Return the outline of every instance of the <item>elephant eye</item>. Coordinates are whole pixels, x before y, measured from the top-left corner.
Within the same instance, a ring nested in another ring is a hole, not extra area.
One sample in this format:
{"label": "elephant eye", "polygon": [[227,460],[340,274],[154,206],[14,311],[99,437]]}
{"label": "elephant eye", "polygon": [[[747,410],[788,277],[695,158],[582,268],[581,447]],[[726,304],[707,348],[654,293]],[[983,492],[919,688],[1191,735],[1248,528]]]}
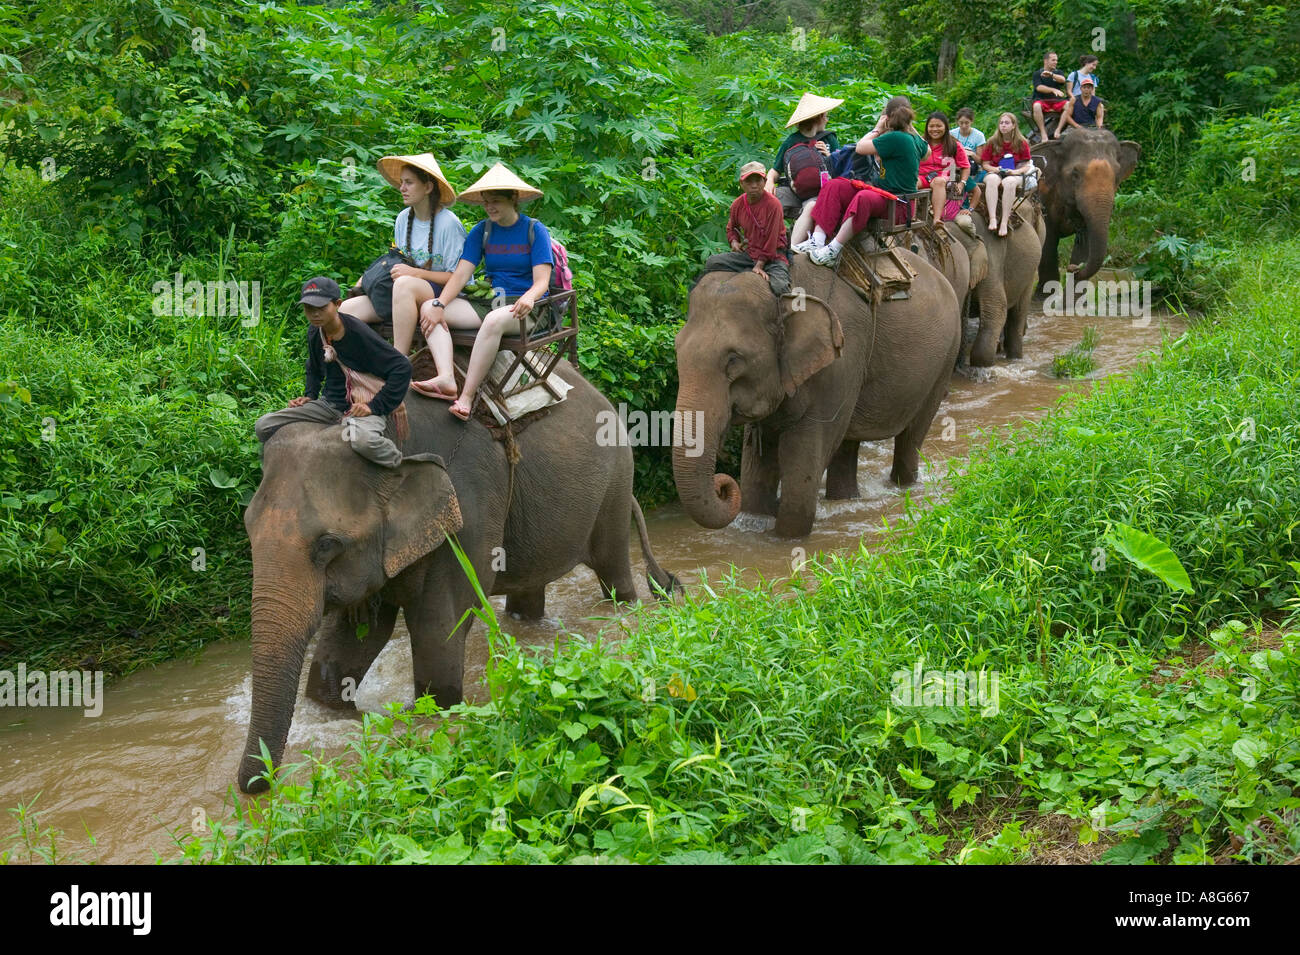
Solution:
{"label": "elephant eye", "polygon": [[743,371],[744,361],[743,357],[733,351],[728,358],[725,367],[725,372],[729,380],[734,380]]}
{"label": "elephant eye", "polygon": [[316,566],[323,567],[345,550],[345,540],[329,532],[320,536],[313,544],[311,550],[311,559]]}

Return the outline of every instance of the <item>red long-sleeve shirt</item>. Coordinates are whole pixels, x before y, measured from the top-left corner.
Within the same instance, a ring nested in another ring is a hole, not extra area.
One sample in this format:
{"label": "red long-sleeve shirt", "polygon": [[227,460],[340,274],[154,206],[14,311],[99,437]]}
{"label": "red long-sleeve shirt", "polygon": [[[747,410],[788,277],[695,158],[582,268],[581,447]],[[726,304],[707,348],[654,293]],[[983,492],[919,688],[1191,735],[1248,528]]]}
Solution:
{"label": "red long-sleeve shirt", "polygon": [[762,192],[759,202],[751,204],[743,192],[731,205],[726,231],[728,242],[740,242],[744,250],[757,262],[779,261],[788,265],[788,261],[782,251],[787,246],[787,236],[781,202],[773,194]]}

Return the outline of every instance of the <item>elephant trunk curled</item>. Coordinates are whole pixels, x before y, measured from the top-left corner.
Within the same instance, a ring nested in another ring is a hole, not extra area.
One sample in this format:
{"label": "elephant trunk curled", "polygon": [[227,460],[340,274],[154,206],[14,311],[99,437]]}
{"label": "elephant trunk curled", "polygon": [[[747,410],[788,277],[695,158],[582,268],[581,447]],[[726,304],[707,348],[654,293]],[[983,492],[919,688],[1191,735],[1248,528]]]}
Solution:
{"label": "elephant trunk curled", "polygon": [[266,781],[253,778],[265,771],[260,749],[264,742],[275,766],[279,765],[285,748],[295,705],[305,652],[309,639],[319,626],[323,615],[324,595],[315,567],[288,568],[267,553],[267,548],[254,546],[254,580],[251,609],[252,649],[252,704],[247,741],[237,775],[240,790],[246,793],[261,792],[268,788]]}
{"label": "elephant trunk curled", "polygon": [[681,441],[674,442],[672,458],[675,484],[682,503],[688,515],[701,526],[712,529],[725,527],[735,518],[740,508],[741,494],[737,482],[729,475],[715,473],[718,447],[729,423],[729,417],[716,410],[717,402],[703,399],[697,391],[682,390],[679,394],[677,405],[677,421],[702,419],[703,426],[692,447]]}

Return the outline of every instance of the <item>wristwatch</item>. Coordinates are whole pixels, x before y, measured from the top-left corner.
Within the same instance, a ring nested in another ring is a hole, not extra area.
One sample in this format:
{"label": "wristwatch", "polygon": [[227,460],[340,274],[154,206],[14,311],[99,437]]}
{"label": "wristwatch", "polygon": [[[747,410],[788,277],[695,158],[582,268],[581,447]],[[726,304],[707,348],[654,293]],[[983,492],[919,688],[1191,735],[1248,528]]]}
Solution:
{"label": "wristwatch", "polygon": [[445,308],[445,304],[440,301],[440,300],[436,298],[431,301],[432,306],[436,307]]}

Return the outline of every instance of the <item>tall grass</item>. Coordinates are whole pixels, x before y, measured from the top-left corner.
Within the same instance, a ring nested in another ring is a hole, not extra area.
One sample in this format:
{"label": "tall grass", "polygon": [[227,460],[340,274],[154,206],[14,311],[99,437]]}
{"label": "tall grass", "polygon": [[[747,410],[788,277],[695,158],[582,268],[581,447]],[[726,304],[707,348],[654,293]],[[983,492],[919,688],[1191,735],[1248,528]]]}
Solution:
{"label": "tall grass", "polygon": [[[1263,633],[1250,619],[1295,607],[1300,443],[1294,408],[1300,380],[1288,300],[1299,291],[1300,242],[1263,250],[1222,315],[1173,343],[1152,366],[1085,398],[1064,399],[1057,415],[975,452],[946,503],[909,514],[882,552],[830,557],[789,582],[745,590],[728,579],[698,586],[680,605],[648,612],[615,652],[601,641],[573,640],[544,655],[523,652],[499,635],[491,704],[454,707],[448,720],[432,725],[420,718],[437,712],[426,698],[413,713],[367,718],[349,761],[311,761],[309,782],[281,782],[270,798],[238,808],[225,826],[185,845],[187,859],[217,861],[442,861],[840,862],[1013,861],[1034,851],[1036,818],[1054,812],[1074,819],[1079,842],[1108,845],[1103,860],[1201,862],[1228,855],[1255,861],[1285,861],[1300,851],[1293,791],[1300,779],[1296,697],[1300,684],[1300,633]],[[952,676],[980,670],[1000,677],[996,705],[922,705],[897,696],[900,676],[918,668]],[[1180,595],[1106,543],[1107,525],[1123,522],[1165,541],[1189,573],[1194,592]]]}

